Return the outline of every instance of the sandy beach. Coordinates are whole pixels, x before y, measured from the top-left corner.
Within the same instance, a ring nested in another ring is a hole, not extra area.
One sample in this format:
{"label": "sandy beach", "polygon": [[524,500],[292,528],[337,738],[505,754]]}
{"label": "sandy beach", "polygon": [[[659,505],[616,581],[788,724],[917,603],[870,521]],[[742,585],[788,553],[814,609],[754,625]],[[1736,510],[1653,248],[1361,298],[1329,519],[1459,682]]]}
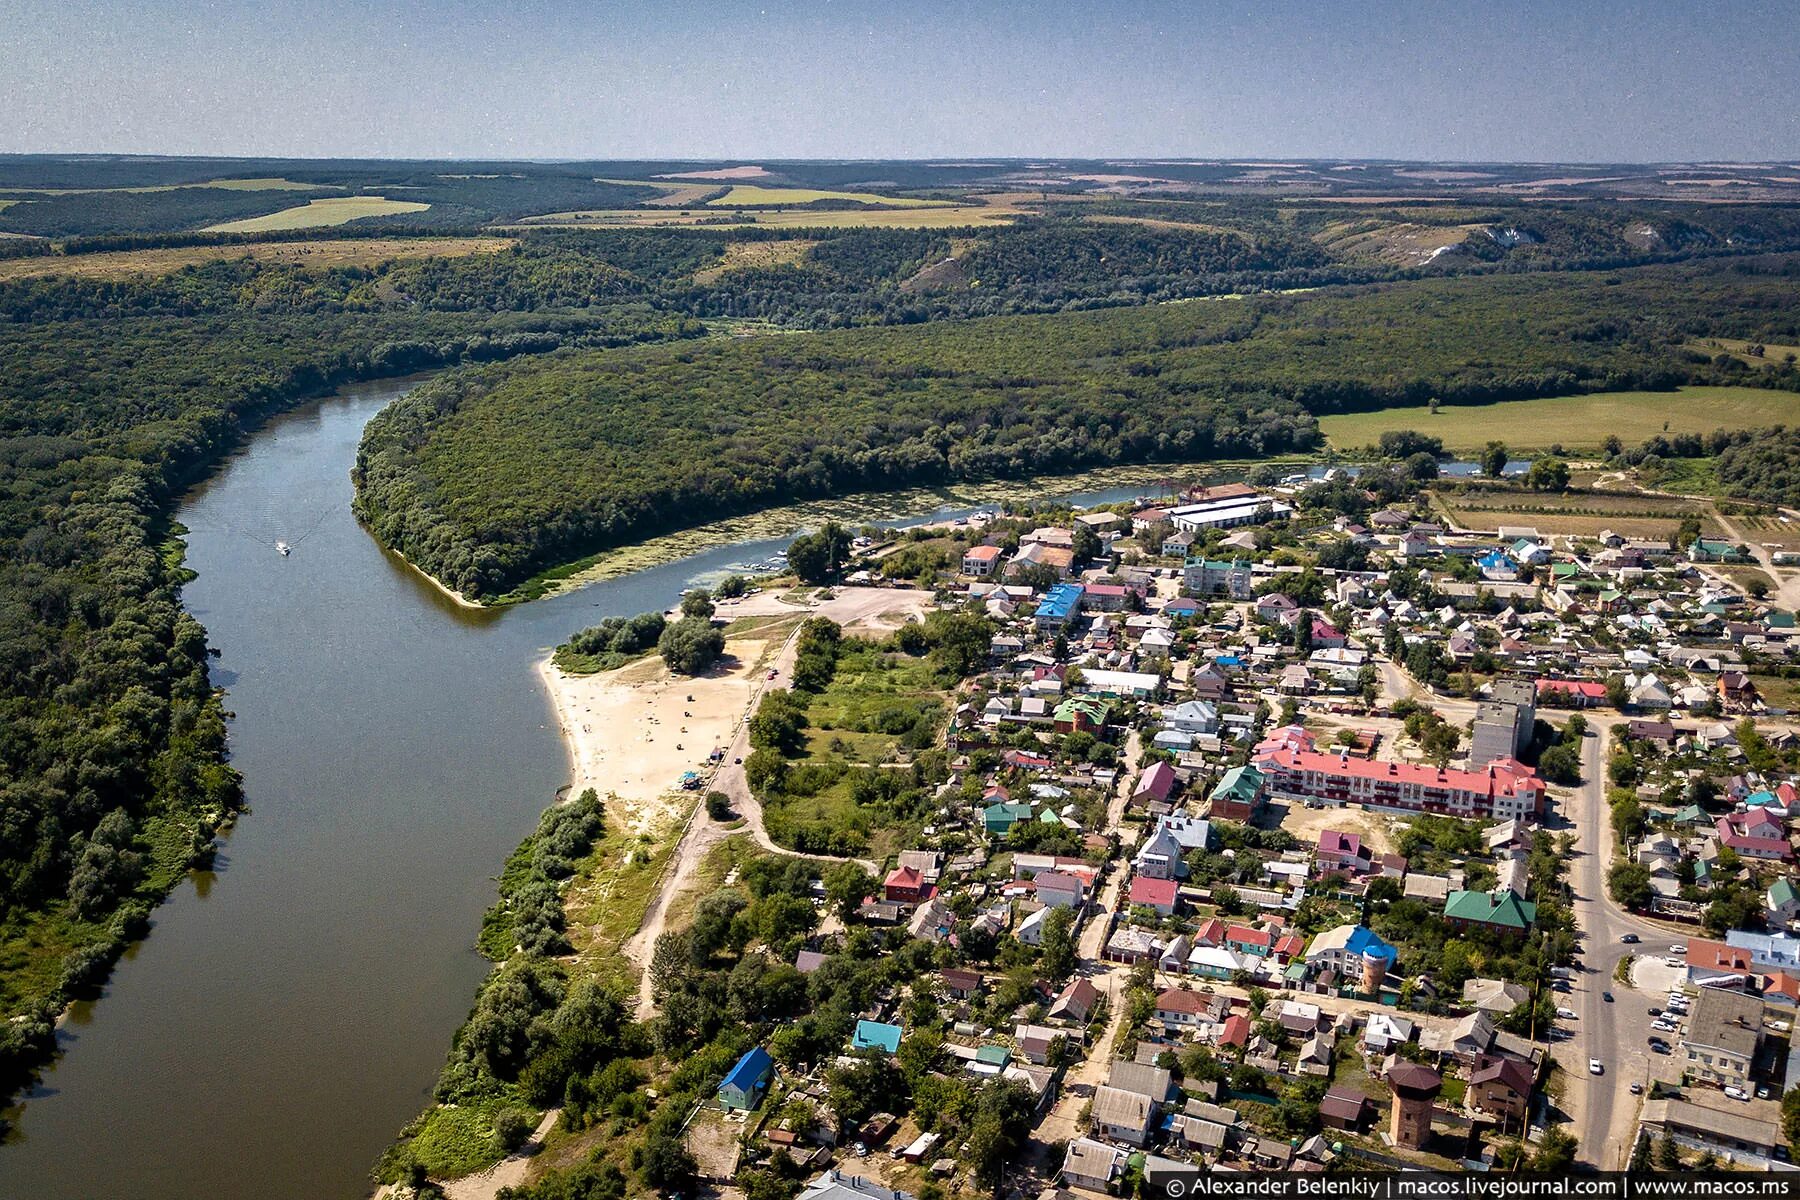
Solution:
{"label": "sandy beach", "polygon": [[644,832],[685,810],[679,781],[687,770],[709,774],[711,752],[728,747],[753,697],[770,643],[762,637],[728,640],[725,661],[707,675],[693,678],[673,676],[659,656],[652,655],[615,670],[586,675],[565,675],[546,657],[537,667],[552,700],[571,759],[574,792],[591,786],[604,797],[615,793],[624,804],[613,809],[627,820],[634,832]]}

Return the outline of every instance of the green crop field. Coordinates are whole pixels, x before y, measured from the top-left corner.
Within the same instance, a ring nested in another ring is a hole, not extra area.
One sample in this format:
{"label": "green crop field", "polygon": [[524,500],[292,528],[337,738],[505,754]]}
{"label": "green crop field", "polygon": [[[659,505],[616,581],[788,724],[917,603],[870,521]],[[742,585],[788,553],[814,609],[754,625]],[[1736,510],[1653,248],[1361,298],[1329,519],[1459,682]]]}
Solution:
{"label": "green crop field", "polygon": [[343,224],[361,218],[423,212],[431,206],[421,202],[391,200],[376,196],[359,196],[318,199],[297,207],[282,210],[262,216],[208,226],[206,232],[256,232],[308,228]]}
{"label": "green crop field", "polygon": [[944,201],[894,197],[865,192],[832,191],[798,188],[767,187],[754,185],[735,185],[724,195],[710,202],[713,206],[744,207],[806,204],[819,201],[836,200],[891,207],[939,207],[950,202]]}
{"label": "green crop field", "polygon": [[1441,438],[1447,450],[1476,451],[1495,439],[1515,450],[1542,449],[1558,443],[1571,449],[1596,449],[1613,433],[1630,446],[1664,431],[1675,433],[1761,427],[1800,421],[1800,394],[1773,390],[1722,386],[1682,388],[1675,392],[1615,392],[1514,401],[1475,406],[1443,405],[1435,415],[1423,406],[1324,416],[1319,423],[1330,445],[1342,451],[1373,445],[1385,431],[1414,430]]}

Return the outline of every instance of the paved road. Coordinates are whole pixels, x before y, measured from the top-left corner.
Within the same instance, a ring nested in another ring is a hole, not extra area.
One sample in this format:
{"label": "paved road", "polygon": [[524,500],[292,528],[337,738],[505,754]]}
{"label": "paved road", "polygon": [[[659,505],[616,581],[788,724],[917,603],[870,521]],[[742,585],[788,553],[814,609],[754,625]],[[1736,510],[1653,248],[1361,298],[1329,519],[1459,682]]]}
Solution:
{"label": "paved road", "polygon": [[[1605,877],[1613,852],[1613,834],[1605,796],[1605,740],[1609,729],[1626,718],[1591,714],[1582,754],[1583,783],[1570,799],[1561,817],[1575,828],[1577,844],[1569,879],[1574,894],[1573,911],[1584,940],[1578,972],[1570,993],[1557,999],[1580,1014],[1578,1020],[1559,1022],[1575,1035],[1555,1045],[1554,1053],[1569,1077],[1563,1103],[1574,1118],[1581,1159],[1600,1170],[1620,1166],[1629,1152],[1640,1098],[1630,1095],[1629,1083],[1646,1080],[1651,1058],[1647,1044],[1652,1020],[1646,996],[1614,981],[1613,974],[1620,960],[1630,953],[1662,955],[1673,939],[1666,928],[1621,910],[1606,894]],[[1606,1073],[1598,1078],[1589,1074],[1588,1059],[1601,1059]],[[1623,945],[1619,939],[1628,932],[1640,936],[1640,945]],[[1606,1003],[1602,993],[1612,991],[1617,1002]]]}

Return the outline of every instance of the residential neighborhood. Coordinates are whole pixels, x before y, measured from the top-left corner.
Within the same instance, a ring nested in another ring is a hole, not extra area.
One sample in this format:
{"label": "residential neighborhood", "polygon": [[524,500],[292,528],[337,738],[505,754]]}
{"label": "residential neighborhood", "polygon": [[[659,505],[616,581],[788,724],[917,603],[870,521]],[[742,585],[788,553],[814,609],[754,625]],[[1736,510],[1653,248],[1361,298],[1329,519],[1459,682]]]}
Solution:
{"label": "residential neighborhood", "polygon": [[[1352,520],[1305,518],[1299,491],[1227,484],[1156,502],[961,518],[865,541],[856,587],[932,586],[936,612],[980,621],[984,646],[946,695],[931,807],[871,879],[880,885],[838,925],[822,924],[793,961],[803,973],[848,939],[874,955],[925,953],[858,1021],[835,1069],[882,1057],[974,1089],[1016,1085],[1026,1132],[1010,1167],[1047,1195],[1123,1194],[1159,1163],[1232,1170],[1621,1168],[1636,1160],[1787,1170],[1779,1101],[1790,1082],[1790,1032],[1800,1001],[1800,887],[1791,820],[1800,797],[1795,725],[1757,683],[1793,670],[1793,617],[1711,570],[1717,552],[1630,539],[1450,528],[1398,505]],[[973,1181],[966,1156],[932,1139],[940,1117],[918,1103],[850,1127],[795,1116],[830,1109],[833,1071],[777,1056],[765,1098],[761,1059],[746,1055],[718,1095],[745,1122],[743,1162],[775,1153],[822,1167],[817,1195],[916,1195]]]}

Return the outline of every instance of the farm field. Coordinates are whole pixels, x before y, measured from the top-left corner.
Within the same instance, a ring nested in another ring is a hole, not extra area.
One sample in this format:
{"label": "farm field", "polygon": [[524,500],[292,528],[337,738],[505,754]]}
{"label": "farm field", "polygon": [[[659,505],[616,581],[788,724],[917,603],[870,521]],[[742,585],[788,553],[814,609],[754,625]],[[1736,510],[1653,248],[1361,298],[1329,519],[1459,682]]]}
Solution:
{"label": "farm field", "polygon": [[505,249],[515,243],[513,239],[501,237],[471,237],[467,238],[417,238],[361,239],[145,249],[66,256],[51,255],[0,261],[0,281],[45,276],[96,278],[123,278],[140,275],[160,275],[201,263],[248,258],[263,262],[304,264],[313,267],[364,266],[396,258],[456,257]]}
{"label": "farm field", "polygon": [[362,218],[423,212],[431,206],[425,203],[393,200],[377,196],[321,198],[300,206],[257,217],[223,223],[207,227],[206,232],[261,232],[309,228],[342,224]]}
{"label": "farm field", "polygon": [[842,201],[898,208],[944,207],[952,202],[946,201],[896,197],[867,192],[852,192],[753,185],[734,185],[722,196],[708,202],[714,207],[755,207],[806,204],[822,201]]}
{"label": "farm field", "polygon": [[1611,492],[1553,495],[1497,490],[1468,493],[1434,490],[1431,495],[1438,508],[1459,527],[1490,531],[1501,525],[1531,526],[1546,534],[1593,536],[1608,529],[1628,537],[1666,537],[1674,534],[1684,517],[1698,517],[1703,532],[1709,536],[1726,536],[1708,505],[1675,497]]}
{"label": "farm field", "polygon": [[1612,392],[1505,402],[1476,406],[1443,405],[1434,416],[1425,405],[1320,417],[1321,430],[1334,449],[1350,450],[1375,444],[1384,431],[1414,430],[1441,438],[1447,450],[1478,451],[1490,440],[1499,440],[1515,451],[1544,450],[1557,443],[1572,450],[1597,450],[1609,434],[1617,434],[1628,446],[1660,433],[1707,433],[1719,428],[1742,429],[1800,421],[1800,395],[1767,389],[1723,386],[1682,388],[1674,392]]}

